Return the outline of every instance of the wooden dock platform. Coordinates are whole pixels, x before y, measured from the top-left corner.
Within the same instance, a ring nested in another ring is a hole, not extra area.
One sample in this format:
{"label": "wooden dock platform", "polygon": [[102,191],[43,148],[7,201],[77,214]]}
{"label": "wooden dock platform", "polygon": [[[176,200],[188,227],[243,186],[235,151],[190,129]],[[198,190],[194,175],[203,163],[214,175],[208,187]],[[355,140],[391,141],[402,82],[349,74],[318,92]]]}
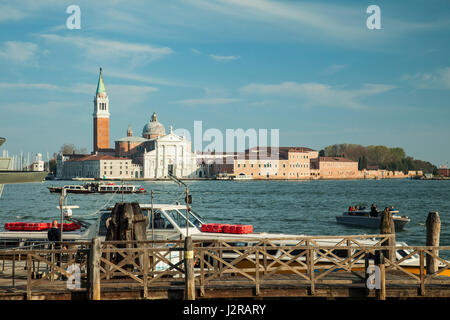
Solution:
{"label": "wooden dock platform", "polygon": [[[331,247],[318,245],[314,237],[298,237],[298,244],[287,247],[276,245],[270,239],[260,239],[258,244],[246,247],[220,241],[204,243],[195,241],[190,244],[183,241],[129,241],[101,242],[97,238],[91,243],[78,244],[66,243],[66,249],[52,250],[0,250],[0,300],[76,300],[165,299],[205,300],[214,299],[312,299],[450,299],[450,263],[438,256],[437,252],[450,252],[450,247],[403,247],[412,255],[418,255],[420,262],[417,270],[409,269],[401,262],[408,258],[389,260],[380,253],[394,249],[386,245],[390,239],[390,235],[369,235],[378,239],[377,243],[370,246],[361,245],[359,239],[365,236],[340,236],[343,240]],[[367,273],[369,266],[376,266],[380,271],[378,285],[369,285],[371,273]],[[437,271],[432,273],[426,271],[426,256],[435,258],[439,262]],[[282,256],[273,256],[274,249],[282,251]],[[374,260],[369,257],[379,257]],[[345,250],[348,254],[342,255]]]}

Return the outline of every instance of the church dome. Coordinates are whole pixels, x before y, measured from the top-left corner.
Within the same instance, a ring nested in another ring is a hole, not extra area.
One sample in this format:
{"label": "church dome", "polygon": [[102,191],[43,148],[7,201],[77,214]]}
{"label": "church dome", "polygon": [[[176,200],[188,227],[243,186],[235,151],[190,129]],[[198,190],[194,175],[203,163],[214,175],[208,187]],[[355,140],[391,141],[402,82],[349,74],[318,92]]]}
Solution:
{"label": "church dome", "polygon": [[142,136],[147,139],[153,139],[153,138],[165,135],[165,128],[162,124],[158,122],[157,117],[155,112],[154,112],[149,122],[145,125],[143,129]]}

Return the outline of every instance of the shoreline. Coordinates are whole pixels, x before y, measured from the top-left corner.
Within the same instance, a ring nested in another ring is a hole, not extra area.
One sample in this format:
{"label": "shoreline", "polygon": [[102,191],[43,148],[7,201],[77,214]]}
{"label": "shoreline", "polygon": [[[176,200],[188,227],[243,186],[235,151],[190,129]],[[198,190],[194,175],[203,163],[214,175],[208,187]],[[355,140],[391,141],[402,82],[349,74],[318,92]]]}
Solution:
{"label": "shoreline", "polygon": [[[256,179],[234,180],[224,180],[212,178],[181,178],[181,180],[186,181],[232,181],[236,182],[251,181],[255,182],[256,181],[338,181],[361,180],[402,180],[400,179],[409,180],[428,180],[450,180],[448,177],[438,178],[416,179],[412,179],[408,177],[394,177],[390,178],[383,178],[379,179],[371,178],[334,178],[304,179]],[[169,181],[174,181],[170,179],[151,179],[147,178],[119,179],[94,179],[96,180],[88,179],[84,179],[80,178],[75,180],[71,179],[49,179],[44,181],[62,181],[85,182],[87,183],[92,182],[117,182],[125,181],[123,182],[136,181],[162,182]]]}

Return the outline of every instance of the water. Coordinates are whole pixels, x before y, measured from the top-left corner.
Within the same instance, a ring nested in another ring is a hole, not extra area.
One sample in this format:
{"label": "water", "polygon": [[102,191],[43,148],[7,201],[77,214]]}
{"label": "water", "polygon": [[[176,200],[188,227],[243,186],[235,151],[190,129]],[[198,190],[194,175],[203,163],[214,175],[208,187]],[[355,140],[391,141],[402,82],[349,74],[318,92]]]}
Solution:
{"label": "water", "polygon": [[[379,209],[392,204],[400,210],[400,214],[409,216],[411,220],[404,230],[397,233],[397,240],[406,242],[410,245],[426,245],[426,230],[425,223],[429,211],[438,211],[441,219],[441,229],[440,244],[450,246],[450,181],[392,180],[381,180],[315,181],[191,181],[187,182],[193,198],[193,210],[197,212],[208,222],[218,222],[238,224],[252,224],[255,231],[278,232],[290,234],[327,235],[376,234],[378,230],[340,225],[336,223],[335,216],[339,215],[351,205],[376,203]],[[38,222],[48,222],[59,217],[58,203],[60,194],[49,193],[47,186],[57,186],[80,183],[69,181],[47,181],[42,183],[7,185],[0,200],[0,231],[5,222],[23,221]],[[112,206],[117,202],[122,200],[122,195],[98,194],[79,195],[69,194],[68,205],[78,205],[80,209],[74,209],[74,216],[83,217],[88,220],[93,220],[98,209],[107,203]],[[135,182],[146,189],[155,191],[155,203],[184,203],[184,189],[173,182]],[[150,193],[124,195],[124,200],[130,202],[150,203]]]}

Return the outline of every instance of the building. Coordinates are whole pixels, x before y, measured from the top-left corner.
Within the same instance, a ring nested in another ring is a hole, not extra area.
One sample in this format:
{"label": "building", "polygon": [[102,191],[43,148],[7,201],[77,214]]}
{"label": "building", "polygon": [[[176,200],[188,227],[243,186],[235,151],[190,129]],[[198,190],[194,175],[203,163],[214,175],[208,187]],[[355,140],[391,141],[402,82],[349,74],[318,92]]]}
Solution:
{"label": "building", "polygon": [[310,179],[310,159],[318,156],[318,152],[309,148],[301,147],[257,147],[246,150],[243,157],[237,157],[234,161],[234,173],[237,175],[247,175],[251,176],[255,179],[290,179],[299,180]]}
{"label": "building", "polygon": [[196,154],[191,152],[191,142],[185,138],[174,134],[170,126],[170,133],[166,134],[165,126],[158,121],[156,113],[153,113],[148,123],[144,125],[141,137],[133,136],[132,127],[128,127],[126,136],[115,141],[114,149],[110,149],[109,122],[110,113],[109,106],[109,100],[103,80],[101,67],[94,101],[93,124],[93,151],[91,155],[57,155],[57,179],[68,179],[76,177],[86,177],[100,179],[130,179],[134,178],[153,179],[165,179],[171,174],[180,178],[195,178],[204,176],[203,172],[197,164]]}
{"label": "building", "polygon": [[212,177],[220,173],[250,176],[254,179],[284,179],[301,180],[310,179],[310,159],[318,157],[318,152],[312,149],[303,147],[253,147],[242,152],[230,153],[219,153],[215,152],[209,153],[197,153],[198,162],[205,174]]}
{"label": "building", "polygon": [[37,153],[35,160],[30,165],[28,169],[28,170],[33,171],[44,171],[45,167],[45,163],[42,159],[42,155],[41,153]]}
{"label": "building", "polygon": [[69,179],[79,177],[85,178],[106,179],[130,179],[134,178],[140,174],[140,166],[137,166],[132,163],[131,159],[116,157],[108,155],[103,155],[96,154],[92,155],[87,155],[83,157],[76,157],[71,159],[67,159],[62,167],[62,170],[57,170],[58,174],[57,177],[61,179]]}
{"label": "building", "polygon": [[132,128],[128,128],[126,137],[120,139],[115,142],[116,147],[115,152],[117,157],[128,157],[132,159],[134,163],[142,167],[140,178],[149,179],[166,179],[169,175],[173,175],[179,178],[193,178],[204,177],[203,171],[198,168],[196,154],[191,152],[191,142],[184,137],[180,137],[174,133],[171,126],[168,134],[166,134],[165,126],[158,121],[155,111],[151,117],[150,121],[143,127],[142,133],[142,137],[134,137],[132,133]]}
{"label": "building", "polygon": [[446,166],[443,165],[441,166],[437,169],[437,174],[444,177],[450,177],[450,169]]}
{"label": "building", "polygon": [[107,95],[102,76],[102,70],[100,67],[100,71],[97,88],[95,97],[94,98],[93,127],[93,153],[110,153],[113,151],[110,147],[109,126],[109,120],[110,116],[109,109],[109,99]]}
{"label": "building", "polygon": [[311,176],[315,179],[356,179],[363,178],[362,172],[358,170],[358,162],[346,158],[340,157],[318,157],[311,160]]}

